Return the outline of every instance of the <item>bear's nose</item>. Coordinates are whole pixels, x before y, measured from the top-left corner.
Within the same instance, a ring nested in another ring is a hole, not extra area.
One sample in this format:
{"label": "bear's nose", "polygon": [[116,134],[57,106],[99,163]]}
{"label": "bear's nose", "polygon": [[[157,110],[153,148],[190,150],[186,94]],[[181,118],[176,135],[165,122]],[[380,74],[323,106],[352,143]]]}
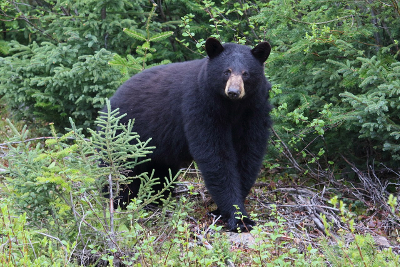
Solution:
{"label": "bear's nose", "polygon": [[238,99],[240,95],[240,90],[235,88],[229,88],[227,93],[229,98],[232,99]]}

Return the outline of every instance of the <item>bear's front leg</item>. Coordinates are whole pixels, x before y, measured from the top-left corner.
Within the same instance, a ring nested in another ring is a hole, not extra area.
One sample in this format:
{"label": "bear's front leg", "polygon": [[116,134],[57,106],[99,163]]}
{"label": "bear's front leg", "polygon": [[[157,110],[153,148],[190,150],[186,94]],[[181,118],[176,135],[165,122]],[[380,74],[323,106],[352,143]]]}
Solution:
{"label": "bear's front leg", "polygon": [[256,113],[259,116],[247,116],[236,129],[241,129],[234,131],[233,135],[235,140],[240,140],[240,142],[235,142],[234,145],[236,153],[238,156],[238,170],[241,180],[243,201],[247,197],[259,174],[266,151],[269,134],[270,122],[268,111],[260,111]]}
{"label": "bear's front leg", "polygon": [[[237,231],[238,227],[242,231],[250,230],[255,224],[250,220],[244,206],[244,199],[246,196],[242,193],[246,191],[243,186],[238,168],[239,164],[237,155],[232,142],[232,131],[229,129],[225,129],[213,126],[208,127],[202,127],[201,129],[193,130],[196,127],[186,128],[187,139],[191,155],[198,165],[202,174],[205,184],[213,199],[218,206],[218,210],[230,231]],[[241,215],[246,216],[243,220]]]}
{"label": "bear's front leg", "polygon": [[244,198],[242,194],[243,191],[238,172],[234,169],[230,169],[231,165],[230,164],[226,165],[221,157],[214,162],[196,161],[198,164],[207,188],[218,207],[218,211],[226,223],[228,230],[233,231],[241,230],[239,231],[246,231],[251,230],[251,227],[255,225],[253,221],[250,220],[244,206]]}
{"label": "bear's front leg", "polygon": [[238,164],[231,164],[231,160],[222,157],[220,158],[216,157],[209,161],[198,160],[196,161],[200,169],[207,188],[218,207],[218,212],[226,223],[226,225],[229,231],[236,231],[240,228],[240,231],[250,231],[252,227],[256,224],[248,218],[248,215],[244,206],[244,200],[245,196],[242,195],[243,189],[239,174],[234,166]]}

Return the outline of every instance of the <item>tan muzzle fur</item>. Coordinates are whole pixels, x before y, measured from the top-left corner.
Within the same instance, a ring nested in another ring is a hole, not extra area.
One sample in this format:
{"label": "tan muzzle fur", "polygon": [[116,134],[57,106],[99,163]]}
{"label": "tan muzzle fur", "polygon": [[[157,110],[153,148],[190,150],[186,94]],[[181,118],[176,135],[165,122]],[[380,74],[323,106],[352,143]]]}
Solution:
{"label": "tan muzzle fur", "polygon": [[[229,78],[226,84],[225,91],[225,93],[228,97],[236,99],[240,99],[244,97],[245,94],[244,83],[241,75],[235,74],[232,73]],[[238,96],[232,97],[232,92],[238,93]]]}

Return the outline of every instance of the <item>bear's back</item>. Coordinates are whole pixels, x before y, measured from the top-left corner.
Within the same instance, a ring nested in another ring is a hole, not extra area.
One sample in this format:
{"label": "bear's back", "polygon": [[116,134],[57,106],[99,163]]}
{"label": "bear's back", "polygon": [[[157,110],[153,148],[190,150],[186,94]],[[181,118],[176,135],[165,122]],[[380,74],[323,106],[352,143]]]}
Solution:
{"label": "bear's back", "polygon": [[[201,68],[206,62],[204,58],[199,60],[195,60],[156,66],[145,70],[133,76],[127,81],[119,87],[114,96],[110,99],[112,108],[120,108],[120,113],[135,114],[143,114],[152,104],[157,103],[157,106],[162,106],[166,107],[170,106],[173,100],[175,105],[186,90],[186,87],[194,86]],[[137,111],[133,108],[136,104],[144,108]],[[191,90],[191,88],[187,88],[187,90]]]}
{"label": "bear's back", "polygon": [[121,114],[128,114],[120,121],[125,124],[128,119],[135,118],[134,129],[140,136],[142,141],[152,138],[150,145],[158,147],[150,157],[159,161],[166,161],[166,165],[170,159],[173,162],[191,159],[188,150],[182,122],[183,118],[182,113],[182,99],[187,92],[194,89],[197,85],[197,78],[203,65],[206,64],[206,59],[202,59],[184,62],[167,64],[153,67],[133,76],[121,86],[110,100],[112,109],[118,108]]}

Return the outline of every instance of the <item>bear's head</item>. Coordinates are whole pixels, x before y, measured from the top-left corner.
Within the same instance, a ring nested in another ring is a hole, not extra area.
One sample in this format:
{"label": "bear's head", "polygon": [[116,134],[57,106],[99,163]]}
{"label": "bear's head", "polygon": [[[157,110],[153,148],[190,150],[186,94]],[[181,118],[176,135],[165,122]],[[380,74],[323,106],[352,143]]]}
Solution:
{"label": "bear's head", "polygon": [[232,43],[228,43],[223,45],[215,38],[207,38],[205,46],[209,61],[208,67],[209,77],[213,78],[211,82],[217,89],[224,89],[220,91],[223,95],[232,100],[238,100],[243,98],[253,90],[257,89],[259,84],[265,80],[264,73],[264,63],[267,59],[272,48],[268,42],[262,42],[252,49],[246,46]]}

